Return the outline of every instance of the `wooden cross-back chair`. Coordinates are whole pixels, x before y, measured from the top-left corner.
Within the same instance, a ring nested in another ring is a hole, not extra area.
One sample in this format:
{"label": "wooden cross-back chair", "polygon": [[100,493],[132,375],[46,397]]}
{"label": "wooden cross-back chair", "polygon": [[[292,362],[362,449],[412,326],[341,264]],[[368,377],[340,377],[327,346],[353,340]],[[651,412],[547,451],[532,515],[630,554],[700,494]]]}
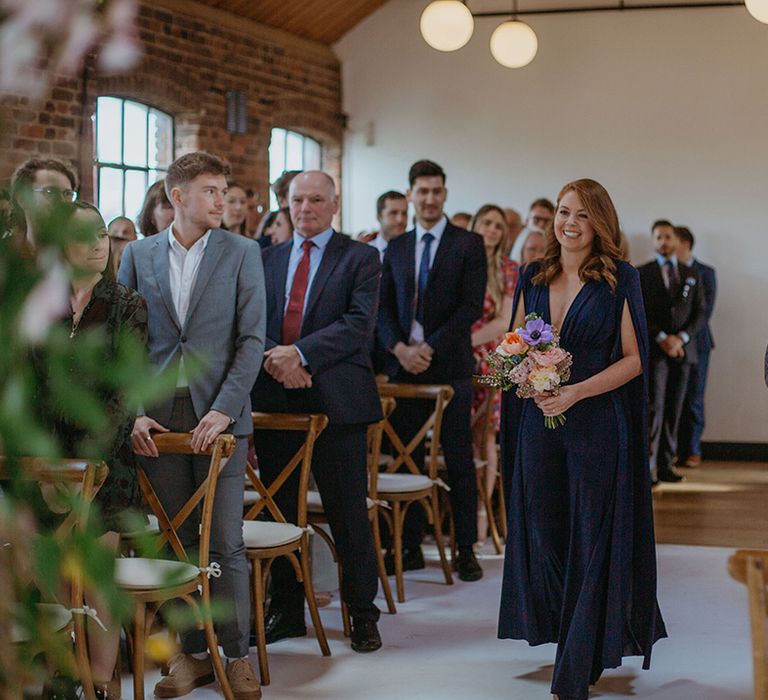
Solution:
{"label": "wooden cross-back chair", "polygon": [[[259,666],[262,686],[270,683],[267,655],[264,610],[266,581],[272,562],[276,557],[285,556],[292,565],[298,581],[302,582],[308,607],[322,654],[330,657],[330,651],[314,597],[309,556],[309,531],[307,516],[307,494],[314,446],[317,439],[328,424],[328,418],[323,414],[290,414],[253,412],[252,417],[254,430],[305,432],[304,441],[274,481],[267,488],[251,464],[247,466],[247,477],[258,496],[244,514],[243,535],[247,554],[252,566],[252,588]],[[295,523],[288,522],[274,499],[279,490],[298,470],[297,518]],[[271,521],[256,518],[267,513],[272,517]]]}
{"label": "wooden cross-back chair", "polygon": [[[140,700],[144,699],[144,650],[147,632],[160,606],[171,599],[179,598],[186,602],[195,614],[198,629],[203,629],[215,671],[225,698],[235,700],[220,657],[210,610],[210,577],[220,575],[220,568],[217,562],[210,562],[210,537],[217,482],[220,473],[234,452],[236,440],[232,435],[219,435],[208,449],[199,453],[211,457],[208,475],[180,511],[172,519],[166,512],[144,470],[139,466],[137,470],[139,483],[144,496],[158,521],[159,533],[155,542],[159,551],[167,543],[178,559],[174,560],[139,557],[129,557],[116,560],[116,578],[119,586],[131,596],[134,606],[132,631],[133,635],[133,649],[132,662],[134,698]],[[151,436],[160,454],[194,454],[191,444],[192,435],[188,433],[158,433]],[[196,561],[191,561],[178,535],[178,529],[189,518],[199,514],[199,541]],[[200,590],[200,605],[193,595]]]}
{"label": "wooden cross-back chair", "polygon": [[745,550],[738,550],[729,558],[728,565],[730,576],[747,586],[753,657],[753,668],[755,700],[768,700],[768,550]]}
{"label": "wooden cross-back chair", "polygon": [[[385,419],[391,414],[395,406],[395,399],[382,397],[381,402],[383,416],[382,420],[369,425],[367,432],[369,486],[367,500],[368,513],[371,526],[377,565],[377,570],[389,613],[393,614],[397,613],[388,579],[382,550],[379,520],[379,509],[382,503],[378,498],[378,472]],[[307,497],[308,511],[308,521],[318,536],[327,544],[338,567],[339,588],[341,589],[343,572],[332,537],[324,528],[328,524],[319,491],[310,490]],[[346,605],[342,597],[341,602],[341,610],[344,635],[349,637],[351,633],[350,617]]]}
{"label": "wooden cross-back chair", "polygon": [[[493,491],[486,488],[486,471],[488,467],[487,438],[493,428],[493,403],[500,389],[487,387],[487,394],[485,400],[472,417],[472,429],[476,452],[480,458],[476,460],[478,493],[484,504],[487,515],[489,528],[496,553],[500,554],[502,550],[502,545],[506,538],[506,511],[500,462],[498,458],[498,446],[496,446],[498,468],[495,477],[494,489],[498,495],[498,526],[496,516],[493,510]],[[484,533],[477,534],[484,537]]]}
{"label": "wooden cross-back chair", "polygon": [[[104,462],[73,459],[50,460],[30,457],[21,458],[18,462],[18,470],[11,474],[6,457],[0,456],[0,481],[16,478],[28,481],[36,481],[40,486],[44,501],[49,505],[56,505],[52,500],[58,503],[57,492],[62,489],[78,495],[74,507],[66,515],[53,534],[55,538],[62,539],[74,530],[83,531],[87,526],[88,515],[93,498],[106,480],[109,470]],[[59,603],[41,603],[39,609],[41,618],[49,630],[57,634],[66,634],[74,630],[75,663],[85,698],[91,700],[96,698],[89,661],[86,632],[85,615],[87,609],[84,598],[84,580],[76,566],[70,573],[70,585],[68,607]],[[13,636],[16,643],[36,646],[36,640],[27,638],[23,631]]]}
{"label": "wooden cross-back chair", "polygon": [[[399,399],[416,399],[430,402],[435,405],[429,416],[406,446],[387,417],[384,421],[384,431],[395,452],[394,459],[385,465],[385,471],[378,475],[378,498],[390,504],[392,513],[382,512],[389,525],[392,538],[397,597],[399,602],[405,601],[402,561],[402,532],[406,513],[413,503],[417,503],[424,508],[434,529],[435,539],[446,583],[450,585],[453,581],[451,569],[446,557],[442,533],[439,492],[444,483],[438,478],[440,437],[444,412],[454,393],[453,388],[448,385],[381,383],[378,388],[381,397]],[[426,438],[430,431],[433,437],[426,449],[425,465],[417,465],[412,454]],[[405,473],[397,473],[402,465],[409,470]]]}

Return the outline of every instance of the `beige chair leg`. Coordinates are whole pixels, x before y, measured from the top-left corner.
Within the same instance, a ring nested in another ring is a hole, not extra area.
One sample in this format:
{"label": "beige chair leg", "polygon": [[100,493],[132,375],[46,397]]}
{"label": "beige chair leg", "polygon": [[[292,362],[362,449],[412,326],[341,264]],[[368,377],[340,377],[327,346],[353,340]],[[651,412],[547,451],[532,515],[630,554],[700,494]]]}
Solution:
{"label": "beige chair leg", "polygon": [[[492,504],[492,490],[490,493],[486,485],[486,473],[488,468],[487,466],[478,471],[478,490],[486,511],[488,524],[493,542],[496,554],[501,554],[502,550],[502,545],[495,519]],[[480,538],[485,533],[477,533]]]}
{"label": "beige chair leg", "polygon": [[450,564],[448,563],[445,552],[440,518],[439,497],[439,487],[434,485],[430,500],[433,511],[435,538],[445,579],[447,585],[452,585],[453,581]]}
{"label": "beige chair leg", "polygon": [[330,650],[314,596],[314,592],[312,583],[311,568],[308,553],[308,539],[305,533],[303,540],[300,553],[301,571],[305,594],[311,617],[321,651],[324,656],[331,656]]}
{"label": "beige chair leg", "polygon": [[393,542],[394,552],[393,552],[395,571],[397,599],[399,603],[405,603],[403,573],[402,550],[402,538],[403,522],[405,514],[401,507],[401,503],[395,499],[392,504]]}
{"label": "beige chair leg", "polygon": [[145,632],[146,614],[145,603],[138,601],[135,603],[133,625],[133,676],[134,700],[144,700],[145,695],[144,691],[145,649]]}
{"label": "beige chair leg", "polygon": [[343,631],[345,637],[351,637],[351,628],[348,610],[346,604],[341,596],[342,586],[342,580],[343,574],[341,565],[338,559],[338,554],[331,536],[319,523],[313,523],[314,532],[325,542],[329,549],[333,560],[337,565],[337,574],[340,597],[341,601],[340,606],[342,619]]}
{"label": "beige chair leg", "polygon": [[256,633],[258,662],[261,681],[261,686],[267,686],[270,682],[265,634],[264,581],[262,570],[262,565],[260,559],[252,559],[252,573],[251,580],[252,586],[254,625]]}
{"label": "beige chair leg", "polygon": [[386,600],[388,612],[395,615],[397,611],[395,606],[389,581],[386,572],[384,557],[382,550],[378,508],[374,508],[373,515],[371,520],[373,541],[376,554],[378,575],[381,583],[382,590]]}
{"label": "beige chair leg", "polygon": [[223,694],[226,700],[235,700],[234,695],[226,674],[225,668],[218,649],[218,644],[215,633],[212,618],[208,606],[202,605],[200,613],[202,617],[202,624],[214,670]]}

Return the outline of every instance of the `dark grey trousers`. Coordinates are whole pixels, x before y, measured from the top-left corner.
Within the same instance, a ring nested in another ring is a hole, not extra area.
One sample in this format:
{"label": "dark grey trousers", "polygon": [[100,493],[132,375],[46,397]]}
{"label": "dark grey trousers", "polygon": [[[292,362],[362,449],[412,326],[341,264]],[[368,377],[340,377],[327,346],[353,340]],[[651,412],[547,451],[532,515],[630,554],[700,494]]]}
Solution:
{"label": "dark grey trousers", "polygon": [[[214,506],[210,547],[210,562],[219,562],[222,572],[221,578],[211,578],[213,597],[218,609],[224,607],[223,613],[217,614],[216,629],[219,643],[228,657],[235,658],[248,655],[251,610],[248,566],[242,534],[242,524],[244,477],[247,452],[247,441],[239,438],[234,454],[219,476]],[[149,479],[169,517],[173,518],[208,475],[210,458],[205,456],[183,455],[163,455],[157,459],[143,459],[143,465]],[[175,432],[189,432],[199,423],[190,396],[177,394],[168,428]],[[186,549],[196,550],[199,538],[199,513],[191,515],[179,529],[179,538]],[[181,634],[182,648],[185,653],[197,653],[206,651],[207,645],[202,631],[193,630]]]}

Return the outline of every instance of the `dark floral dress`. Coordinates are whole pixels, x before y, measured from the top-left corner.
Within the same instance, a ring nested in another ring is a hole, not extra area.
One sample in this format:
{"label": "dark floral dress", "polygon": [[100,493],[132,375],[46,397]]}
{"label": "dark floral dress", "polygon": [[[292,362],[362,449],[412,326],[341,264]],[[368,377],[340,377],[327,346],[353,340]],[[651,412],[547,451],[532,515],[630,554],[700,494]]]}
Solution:
{"label": "dark floral dress", "polygon": [[[501,261],[500,273],[503,283],[504,295],[512,297],[514,294],[518,276],[518,263],[504,257]],[[473,353],[477,366],[477,373],[481,375],[489,373],[490,368],[487,357],[489,352],[494,351],[501,341],[504,335],[500,337],[473,348]],[[482,317],[474,323],[471,330],[475,332],[495,319],[497,314],[496,303],[486,290]],[[485,404],[490,387],[476,386],[473,391],[472,410],[473,414]],[[492,430],[498,433],[500,422],[501,392],[494,390],[496,394],[492,407]]]}
{"label": "dark floral dress", "polygon": [[[88,387],[97,392],[106,407],[109,429],[113,434],[108,448],[102,457],[109,467],[109,475],[96,497],[106,530],[120,531],[124,529],[121,516],[128,510],[137,509],[142,501],[136,475],[134,457],[130,442],[130,435],[136,414],[126,406],[121,395],[109,386]],[[104,332],[103,362],[105,368],[117,358],[121,333],[132,333],[143,348],[147,333],[147,309],[143,297],[135,291],[110,279],[102,278],[93,290],[91,298],[77,324],[73,323],[72,313],[61,322],[66,325],[72,343],[78,343],[81,334],[87,330],[101,328]],[[94,457],[85,446],[91,438],[85,428],[73,424],[61,415],[53,415],[53,431],[60,443],[64,455],[68,457]],[[71,382],[81,382],[74,363],[70,372]]]}

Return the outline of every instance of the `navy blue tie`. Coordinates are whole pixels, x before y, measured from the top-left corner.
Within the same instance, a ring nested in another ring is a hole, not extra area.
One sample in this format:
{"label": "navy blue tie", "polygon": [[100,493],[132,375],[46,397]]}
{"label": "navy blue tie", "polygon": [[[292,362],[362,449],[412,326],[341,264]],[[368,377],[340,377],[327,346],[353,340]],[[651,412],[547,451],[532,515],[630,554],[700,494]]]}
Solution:
{"label": "navy blue tie", "polygon": [[418,291],[416,311],[416,321],[423,326],[424,320],[424,299],[430,271],[430,262],[431,246],[432,242],[435,238],[432,233],[426,232],[422,238],[424,245],[419,267],[418,284]]}

